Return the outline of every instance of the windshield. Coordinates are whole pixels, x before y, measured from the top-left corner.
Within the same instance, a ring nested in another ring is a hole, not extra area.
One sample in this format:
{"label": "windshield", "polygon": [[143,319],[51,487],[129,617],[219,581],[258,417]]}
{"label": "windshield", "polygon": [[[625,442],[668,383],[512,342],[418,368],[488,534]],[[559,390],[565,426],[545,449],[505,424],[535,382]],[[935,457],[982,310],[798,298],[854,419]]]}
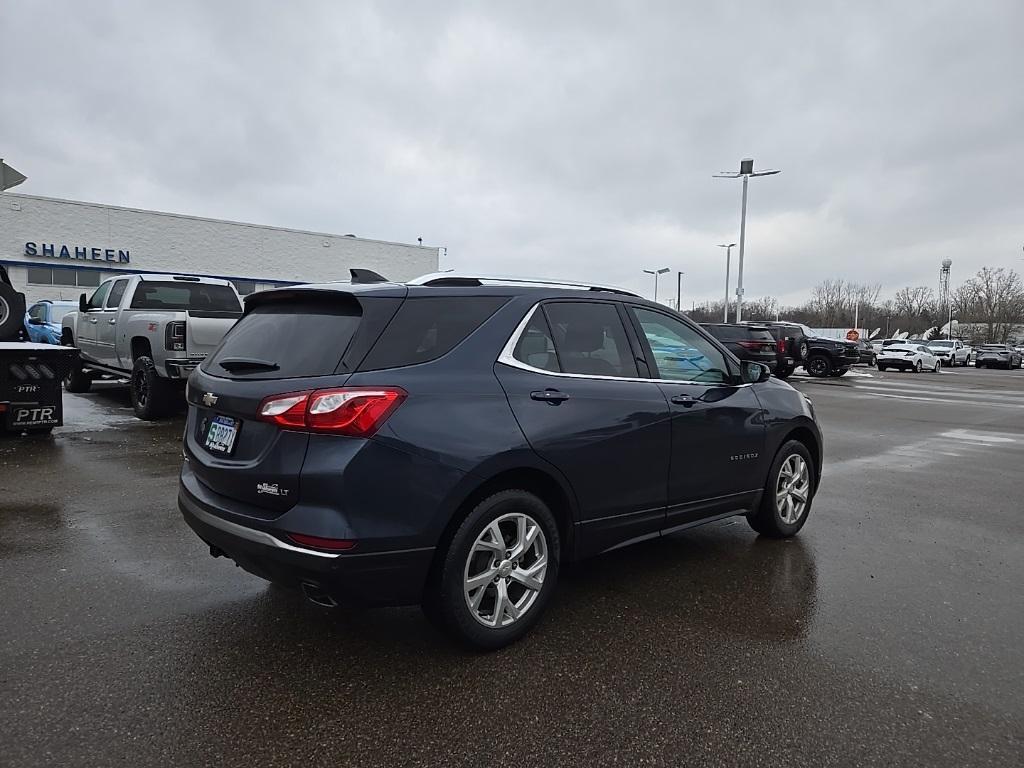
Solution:
{"label": "windshield", "polygon": [[801,329],[806,336],[815,337],[819,335],[809,327],[801,323],[802,324],[797,324]]}

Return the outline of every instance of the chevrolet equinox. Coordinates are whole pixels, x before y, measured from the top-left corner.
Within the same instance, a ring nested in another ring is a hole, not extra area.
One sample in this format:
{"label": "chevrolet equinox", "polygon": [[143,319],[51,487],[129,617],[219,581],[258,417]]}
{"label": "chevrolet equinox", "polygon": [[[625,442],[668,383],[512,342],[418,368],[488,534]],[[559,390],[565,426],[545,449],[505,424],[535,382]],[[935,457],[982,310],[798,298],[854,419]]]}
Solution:
{"label": "chevrolet equinox", "polygon": [[298,589],[317,604],[422,605],[430,620],[473,647],[496,648],[518,639],[536,623],[554,592],[561,564],[738,514],[763,536],[792,537],[807,521],[822,466],[822,438],[809,400],[757,363],[739,361],[709,334],[680,314],[622,291],[580,285],[438,274],[401,284],[354,276],[353,281],[266,290],[246,298],[244,315],[191,377],[178,502],[185,519],[215,556],[226,556],[254,575]]}

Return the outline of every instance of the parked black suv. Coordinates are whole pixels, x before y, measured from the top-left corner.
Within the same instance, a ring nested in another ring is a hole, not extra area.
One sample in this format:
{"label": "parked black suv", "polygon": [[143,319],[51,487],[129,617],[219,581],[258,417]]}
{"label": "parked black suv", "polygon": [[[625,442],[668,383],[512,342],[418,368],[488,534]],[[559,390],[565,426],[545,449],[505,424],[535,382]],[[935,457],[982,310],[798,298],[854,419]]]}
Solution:
{"label": "parked black suv", "polygon": [[740,360],[749,360],[767,365],[772,373],[778,374],[780,368],[778,350],[779,344],[767,328],[749,324],[703,323],[702,327],[723,344]]}
{"label": "parked black suv", "polygon": [[794,367],[802,365],[810,376],[817,377],[843,376],[851,366],[860,362],[860,352],[856,342],[821,337],[804,324],[785,321],[767,322],[752,320],[750,324],[768,328],[777,339],[785,337],[788,352],[795,362]]}
{"label": "parked black suv", "polygon": [[325,284],[274,289],[247,297],[244,316],[189,379],[187,421],[178,502],[186,520],[217,556],[225,555],[253,573],[283,585],[299,587],[316,603],[422,604],[428,616],[471,645],[493,649],[519,638],[536,622],[551,595],[562,563],[727,516],[744,515],[755,530],[769,536],[792,537],[806,521],[822,466],[822,439],[809,400],[759,365],[741,362],[693,323],[665,307],[622,292],[439,275],[408,284]]}

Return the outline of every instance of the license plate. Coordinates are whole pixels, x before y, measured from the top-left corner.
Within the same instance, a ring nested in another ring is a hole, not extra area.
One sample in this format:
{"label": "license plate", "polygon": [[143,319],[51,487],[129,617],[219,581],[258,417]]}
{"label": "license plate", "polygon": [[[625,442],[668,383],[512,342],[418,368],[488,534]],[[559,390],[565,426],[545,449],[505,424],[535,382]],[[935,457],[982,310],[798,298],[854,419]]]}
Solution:
{"label": "license plate", "polygon": [[239,428],[237,420],[223,416],[215,416],[209,424],[204,443],[206,449],[212,453],[228,454],[232,452],[237,436]]}

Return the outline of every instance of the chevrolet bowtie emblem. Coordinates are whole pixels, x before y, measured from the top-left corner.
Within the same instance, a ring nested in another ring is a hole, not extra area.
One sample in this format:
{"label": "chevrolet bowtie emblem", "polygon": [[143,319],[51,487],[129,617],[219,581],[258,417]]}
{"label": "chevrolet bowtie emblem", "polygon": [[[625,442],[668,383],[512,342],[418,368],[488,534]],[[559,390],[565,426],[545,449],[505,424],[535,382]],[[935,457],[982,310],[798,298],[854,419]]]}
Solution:
{"label": "chevrolet bowtie emblem", "polygon": [[202,396],[202,401],[206,406],[211,407],[215,405],[218,400],[218,397],[212,393],[207,392]]}

